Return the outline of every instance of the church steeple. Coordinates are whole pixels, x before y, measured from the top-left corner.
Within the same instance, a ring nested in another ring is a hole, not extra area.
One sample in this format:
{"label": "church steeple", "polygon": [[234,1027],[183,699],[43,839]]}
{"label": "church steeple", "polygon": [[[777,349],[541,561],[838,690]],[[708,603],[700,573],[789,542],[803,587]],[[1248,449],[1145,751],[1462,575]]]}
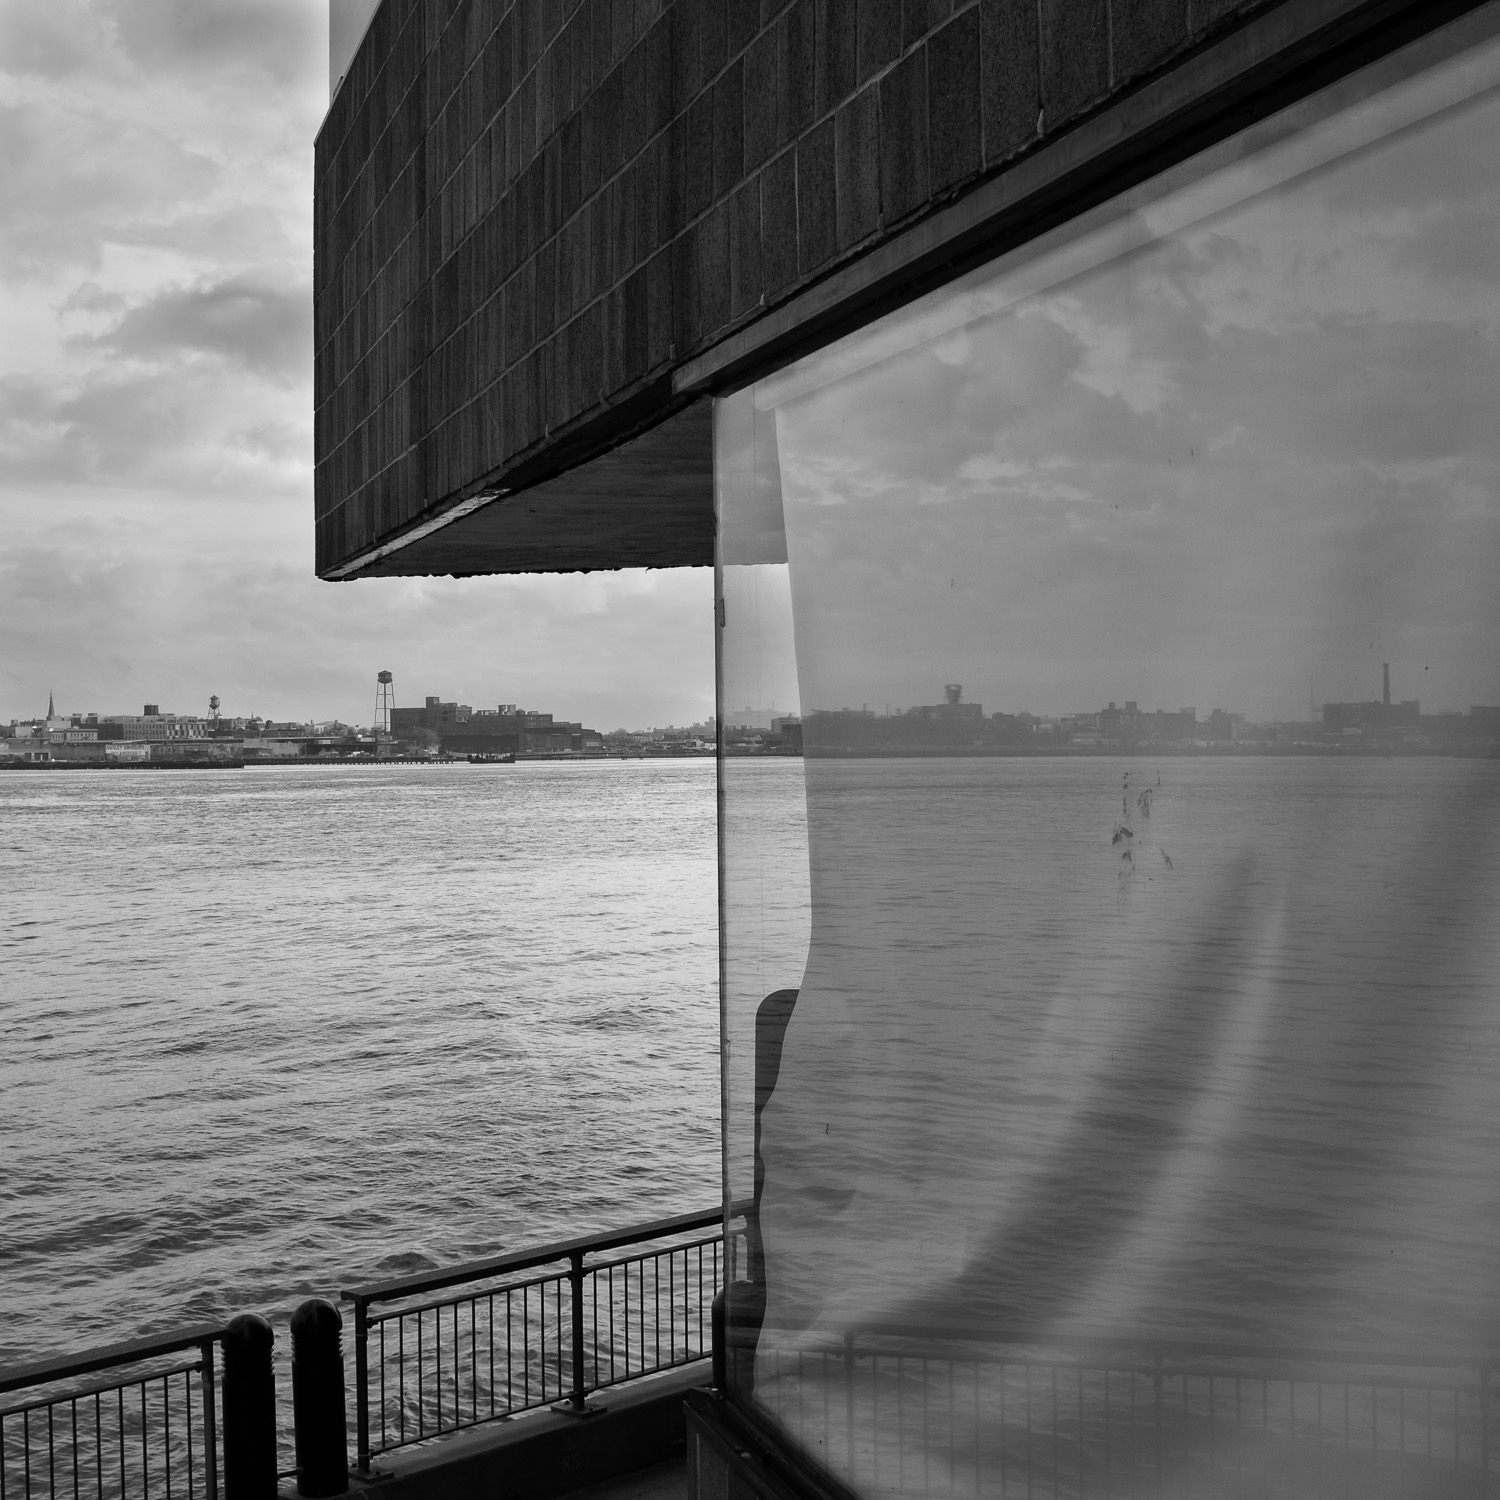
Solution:
{"label": "church steeple", "polygon": [[49,690],[49,703],[47,713],[47,717],[49,722],[55,715],[53,696]]}

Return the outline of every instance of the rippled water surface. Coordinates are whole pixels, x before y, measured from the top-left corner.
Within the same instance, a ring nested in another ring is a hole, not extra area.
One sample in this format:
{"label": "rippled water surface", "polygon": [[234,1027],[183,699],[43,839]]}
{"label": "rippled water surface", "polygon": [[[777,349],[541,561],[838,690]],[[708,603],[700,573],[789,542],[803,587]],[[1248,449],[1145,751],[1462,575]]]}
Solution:
{"label": "rippled water surface", "polygon": [[358,1281],[717,1202],[719,1184],[713,763],[665,762],[15,773],[0,778],[0,1001],[5,1149],[0,1177],[6,1314],[0,1358],[28,1358],[255,1309],[281,1322],[300,1299]]}

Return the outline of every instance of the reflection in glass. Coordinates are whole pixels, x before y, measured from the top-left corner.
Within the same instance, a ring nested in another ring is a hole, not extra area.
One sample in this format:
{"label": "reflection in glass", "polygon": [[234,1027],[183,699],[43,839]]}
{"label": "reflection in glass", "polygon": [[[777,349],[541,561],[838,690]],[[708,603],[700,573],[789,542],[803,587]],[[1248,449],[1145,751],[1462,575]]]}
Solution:
{"label": "reflection in glass", "polygon": [[1441,42],[1280,117],[1088,219],[718,404],[722,704],[772,689],[800,699],[805,760],[723,758],[726,1190],[752,1207],[730,1313],[736,1393],[857,1493],[1485,1494],[1492,1420],[1486,1362],[1500,1350],[1500,601],[1500,103],[1493,43],[1437,60]]}

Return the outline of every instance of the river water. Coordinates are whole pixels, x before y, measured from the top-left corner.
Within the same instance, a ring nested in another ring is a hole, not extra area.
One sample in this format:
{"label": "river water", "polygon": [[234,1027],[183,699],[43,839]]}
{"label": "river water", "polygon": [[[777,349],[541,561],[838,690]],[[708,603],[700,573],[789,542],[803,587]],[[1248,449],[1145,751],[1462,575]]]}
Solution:
{"label": "river water", "polygon": [[[779,1086],[766,1115],[767,1225],[786,1288],[801,1277],[806,1301],[884,1315],[918,1285],[961,1307],[1063,1327],[1082,1321],[1333,1342],[1487,1344],[1500,1334],[1500,1210],[1492,1164],[1500,1126],[1500,763],[1435,759],[1183,758],[1158,768],[1100,759],[731,762],[727,787],[732,1041],[770,989],[802,985]],[[307,1294],[717,1202],[720,1181],[714,764],[706,761],[427,767],[306,767],[217,772],[18,773],[0,778],[0,1099],[4,1100],[2,1358],[32,1357],[254,1309],[281,1321]],[[734,1074],[730,1146],[736,1193],[748,1192],[749,1098]],[[805,829],[822,912],[807,949]],[[1148,820],[1120,788],[1126,769],[1156,798]],[[1136,864],[1110,839],[1128,814]]]}
{"label": "river water", "polygon": [[699,760],[436,766],[257,768],[240,771],[39,772],[0,776],[0,1084],[6,1146],[0,1164],[0,1259],[6,1291],[0,1360],[35,1358],[253,1309],[282,1324],[299,1300],[356,1282],[717,1203],[719,1192],[714,764]]}

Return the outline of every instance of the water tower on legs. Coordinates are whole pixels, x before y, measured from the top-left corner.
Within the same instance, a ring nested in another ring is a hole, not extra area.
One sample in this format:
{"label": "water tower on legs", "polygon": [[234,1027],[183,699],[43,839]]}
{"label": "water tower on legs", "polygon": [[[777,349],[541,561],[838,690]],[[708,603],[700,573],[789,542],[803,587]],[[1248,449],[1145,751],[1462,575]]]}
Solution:
{"label": "water tower on legs", "polygon": [[377,673],[377,695],[374,728],[375,755],[378,760],[381,749],[382,734],[389,743],[391,731],[391,716],[394,704],[393,674],[386,669]]}

